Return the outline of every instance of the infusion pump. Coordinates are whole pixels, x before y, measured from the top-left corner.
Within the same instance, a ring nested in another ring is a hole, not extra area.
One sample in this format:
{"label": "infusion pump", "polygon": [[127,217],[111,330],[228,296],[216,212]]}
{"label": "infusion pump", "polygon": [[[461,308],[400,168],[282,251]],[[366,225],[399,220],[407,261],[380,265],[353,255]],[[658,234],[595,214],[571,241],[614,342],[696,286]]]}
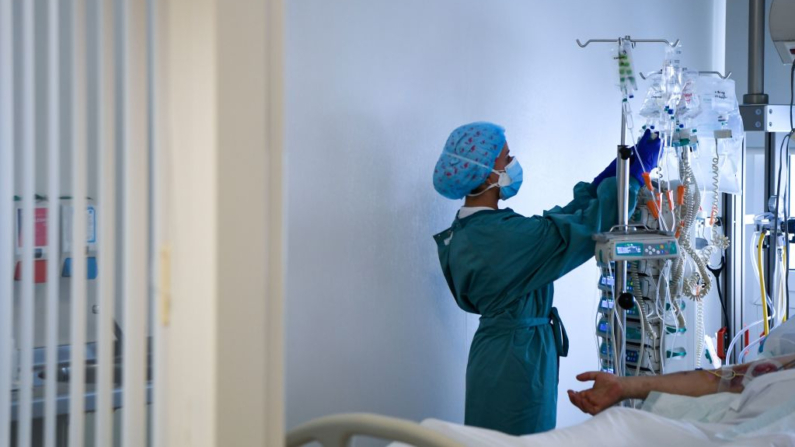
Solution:
{"label": "infusion pump", "polygon": [[596,244],[595,256],[598,263],[603,264],[618,261],[663,260],[677,258],[680,252],[678,242],[674,235],[660,232],[638,231],[629,233],[602,233],[595,236]]}
{"label": "infusion pump", "polygon": [[[677,239],[673,234],[648,230],[638,230],[625,233],[602,233],[593,237],[596,242],[595,255],[601,273],[598,288],[600,292],[600,305],[597,313],[596,332],[598,338],[600,363],[602,371],[624,374],[660,374],[664,369],[664,362],[684,354],[673,348],[673,338],[686,331],[684,324],[671,324],[671,320],[664,317],[667,305],[670,312],[681,312],[683,305],[660,297],[660,290],[665,295],[669,282],[661,277],[665,265],[680,257],[680,249]],[[615,261],[627,261],[627,271],[626,294],[630,298],[622,306],[626,306],[626,318],[618,327],[614,327],[617,316],[615,312],[617,303],[621,303],[621,291],[615,289]],[[625,342],[620,349],[616,344],[617,330]]]}

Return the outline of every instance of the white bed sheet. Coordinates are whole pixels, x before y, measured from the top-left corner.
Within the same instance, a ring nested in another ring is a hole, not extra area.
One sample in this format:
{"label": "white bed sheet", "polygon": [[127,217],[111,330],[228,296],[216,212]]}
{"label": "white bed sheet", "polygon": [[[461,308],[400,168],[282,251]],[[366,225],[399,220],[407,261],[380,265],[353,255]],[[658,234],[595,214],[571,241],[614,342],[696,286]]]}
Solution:
{"label": "white bed sheet", "polygon": [[[542,446],[573,447],[605,445],[613,447],[642,445],[651,447],[688,446],[742,446],[746,447],[767,446],[795,446],[795,415],[790,415],[788,419],[779,419],[774,427],[766,427],[772,432],[754,431],[730,440],[718,439],[715,434],[731,431],[736,426],[720,424],[703,424],[673,420],[647,412],[625,408],[612,408],[581,424],[540,434],[516,437],[490,430],[460,425],[433,419],[424,420],[421,425],[438,432],[468,447],[521,447]],[[403,444],[392,444],[397,447]]]}
{"label": "white bed sheet", "polygon": [[[661,407],[665,405],[669,411],[679,405],[688,404],[687,400],[699,399],[731,407],[730,411],[721,411],[721,417],[691,418],[687,420],[676,419],[652,412],[615,407],[603,412],[581,424],[540,434],[516,437],[490,430],[460,425],[434,419],[427,419],[420,424],[438,432],[468,447],[515,447],[540,446],[573,447],[603,445],[612,447],[627,446],[742,446],[746,447],[765,446],[795,446],[795,370],[764,376],[751,383],[741,395],[736,395],[731,403],[709,396],[702,398],[686,398],[667,395],[659,403]],[[403,444],[391,444],[396,447]]]}

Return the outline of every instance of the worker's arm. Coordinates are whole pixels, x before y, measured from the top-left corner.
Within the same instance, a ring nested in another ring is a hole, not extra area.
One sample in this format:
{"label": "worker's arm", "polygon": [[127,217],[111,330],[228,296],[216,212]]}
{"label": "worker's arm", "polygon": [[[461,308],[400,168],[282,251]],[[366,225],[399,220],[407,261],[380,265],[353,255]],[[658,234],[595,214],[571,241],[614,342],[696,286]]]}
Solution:
{"label": "worker's arm", "polygon": [[[590,205],[592,200],[598,197],[597,191],[601,181],[597,184],[596,182],[589,183],[585,182],[580,182],[575,185],[573,192],[573,198],[569,203],[563,206],[556,206],[548,210],[543,214],[546,216],[557,214],[570,215],[575,213],[578,211],[587,209]],[[612,178],[615,182],[615,176],[607,178]]]}
{"label": "worker's arm", "polygon": [[[595,244],[592,235],[610,229],[617,221],[617,186],[615,178],[607,178],[596,189],[590,183],[581,183],[574,187],[574,205],[554,208],[541,216],[525,217],[515,214],[505,219],[496,231],[500,231],[498,252],[506,254],[498,259],[489,259],[501,275],[509,275],[510,286],[506,291],[507,296],[519,296],[548,285],[593,257]],[[635,198],[639,185],[631,179],[628,207],[631,213],[635,205]],[[493,244],[493,238],[479,238]]]}
{"label": "worker's arm", "polygon": [[[598,232],[607,232],[618,223],[618,179],[614,177],[608,177],[597,184],[581,182],[574,187],[574,199],[564,207],[556,207],[544,212],[543,216],[550,220],[569,219],[581,215],[583,216],[582,222],[588,224],[596,223],[598,227]],[[635,178],[630,176],[628,184],[629,194],[629,202],[627,203],[628,215],[631,216],[634,211],[636,203],[636,197],[641,185]],[[598,202],[598,210],[599,220],[595,222],[591,219],[597,212],[593,205]]]}

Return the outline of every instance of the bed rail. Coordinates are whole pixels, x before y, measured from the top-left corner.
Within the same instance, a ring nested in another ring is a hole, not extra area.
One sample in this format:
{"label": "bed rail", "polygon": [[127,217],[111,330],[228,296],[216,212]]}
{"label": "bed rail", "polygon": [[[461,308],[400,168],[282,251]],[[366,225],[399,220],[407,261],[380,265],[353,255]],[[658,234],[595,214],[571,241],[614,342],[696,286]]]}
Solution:
{"label": "bed rail", "polygon": [[298,447],[314,441],[318,442],[325,447],[347,447],[351,439],[355,436],[366,436],[405,443],[418,447],[464,447],[460,444],[436,432],[421,426],[417,423],[395,418],[363,413],[353,413],[327,416],[310,421],[295,428],[287,434],[286,447]]}

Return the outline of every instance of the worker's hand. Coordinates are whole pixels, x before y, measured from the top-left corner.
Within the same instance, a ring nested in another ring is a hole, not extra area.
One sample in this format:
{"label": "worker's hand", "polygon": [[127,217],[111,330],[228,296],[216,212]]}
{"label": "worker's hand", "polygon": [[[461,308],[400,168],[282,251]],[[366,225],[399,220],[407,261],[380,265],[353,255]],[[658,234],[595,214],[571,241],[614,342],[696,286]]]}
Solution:
{"label": "worker's hand", "polygon": [[611,163],[596,177],[593,179],[592,183],[594,187],[598,187],[601,182],[605,179],[611,177],[615,177],[617,172],[616,165],[616,159],[613,159]]}
{"label": "worker's hand", "polygon": [[[649,172],[657,167],[661,148],[661,141],[658,133],[653,133],[647,129],[637,144],[632,149],[632,154],[630,158],[630,175],[636,179],[640,185],[644,185],[643,172]],[[598,176],[594,178],[592,183],[596,188],[606,178],[617,176],[616,160],[614,159]]]}
{"label": "worker's hand", "polygon": [[640,184],[644,184],[642,174],[650,171],[657,167],[661,148],[661,141],[658,133],[652,133],[648,128],[633,149],[633,153],[631,159],[630,174],[637,179]]}
{"label": "worker's hand", "polygon": [[601,372],[588,372],[580,374],[576,377],[580,382],[594,381],[593,388],[578,392],[570,390],[567,391],[571,402],[584,412],[595,415],[617,403],[623,399],[624,390],[622,385],[621,378],[609,373]]}

